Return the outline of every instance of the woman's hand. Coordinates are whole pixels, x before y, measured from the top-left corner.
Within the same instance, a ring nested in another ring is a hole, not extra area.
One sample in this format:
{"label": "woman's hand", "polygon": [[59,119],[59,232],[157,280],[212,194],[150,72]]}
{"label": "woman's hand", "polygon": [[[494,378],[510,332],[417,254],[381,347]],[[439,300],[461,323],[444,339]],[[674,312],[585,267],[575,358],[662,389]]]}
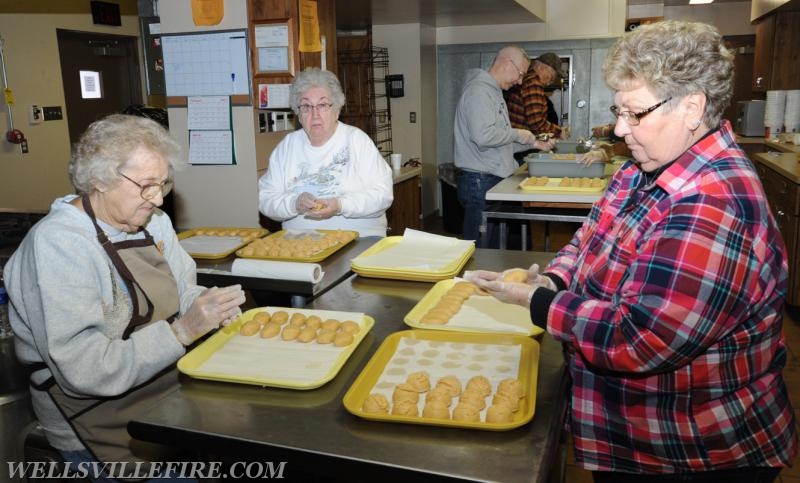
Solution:
{"label": "woman's hand", "polygon": [[588,166],[596,162],[608,162],[609,158],[605,150],[601,149],[594,149],[596,150],[591,150],[585,153],[580,157],[579,162],[586,166]]}
{"label": "woman's hand", "polygon": [[558,290],[555,284],[552,279],[544,275],[540,274],[540,269],[539,265],[534,263],[529,267],[528,272],[528,284],[535,287],[543,287],[553,291],[557,291]]}
{"label": "woman's hand", "polygon": [[302,192],[297,198],[295,205],[298,214],[304,214],[314,209],[318,201],[315,196],[307,192]]}
{"label": "woman's hand", "polygon": [[477,285],[481,288],[487,291],[497,299],[503,302],[519,305],[525,307],[529,307],[532,296],[536,288],[525,283],[513,282],[505,282],[499,279],[492,281],[481,280]]}
{"label": "woman's hand", "polygon": [[317,198],[315,207],[309,211],[305,213],[305,217],[313,219],[327,219],[332,217],[338,215],[341,209],[339,200],[336,198]]}
{"label": "woman's hand", "polygon": [[245,302],[245,295],[239,284],[221,288],[215,287],[207,289],[201,293],[182,317],[171,324],[172,330],[179,342],[187,346],[210,331],[217,328],[226,321],[230,321],[241,313],[239,306]]}

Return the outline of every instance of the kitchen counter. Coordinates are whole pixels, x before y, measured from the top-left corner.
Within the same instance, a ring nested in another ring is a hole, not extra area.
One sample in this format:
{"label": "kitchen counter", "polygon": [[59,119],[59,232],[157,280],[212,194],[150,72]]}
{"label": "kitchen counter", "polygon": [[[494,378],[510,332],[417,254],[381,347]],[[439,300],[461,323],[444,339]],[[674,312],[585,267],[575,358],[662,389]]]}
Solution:
{"label": "kitchen counter", "polygon": [[[342,404],[342,397],[387,335],[404,329],[403,317],[431,287],[433,283],[371,279],[354,275],[313,301],[308,308],[365,312],[376,320],[373,327],[334,380],[320,388],[306,391],[258,387],[181,378],[180,386],[156,406],[134,418],[128,429],[137,438],[185,447],[190,446],[208,453],[226,455],[234,461],[287,461],[283,476],[292,481],[298,470],[316,473],[336,481],[466,481],[544,482],[554,467],[566,408],[567,384],[561,346],[545,334],[541,345],[535,414],[531,423],[508,431],[491,431],[368,421],[349,414]],[[554,254],[478,249],[465,268],[497,270],[514,266],[526,267],[533,263],[546,264]]]}
{"label": "kitchen counter", "polygon": [[421,175],[422,171],[422,167],[402,167],[399,173],[392,170],[393,179],[393,183],[397,184],[412,178],[416,176]]}
{"label": "kitchen counter", "polygon": [[223,286],[240,283],[243,289],[253,292],[283,294],[291,299],[290,304],[295,307],[304,306],[308,301],[329,289],[351,274],[350,267],[350,260],[358,255],[378,241],[379,237],[367,237],[356,239],[344,247],[335,252],[320,263],[324,275],[320,281],[316,284],[309,281],[298,281],[253,277],[244,277],[231,274],[231,268],[236,256],[232,255],[222,259],[196,259],[198,284],[206,286]]}
{"label": "kitchen counter", "polygon": [[780,173],[794,182],[800,184],[800,150],[798,153],[776,152],[756,153],[754,156],[756,161],[762,162],[772,169]]}

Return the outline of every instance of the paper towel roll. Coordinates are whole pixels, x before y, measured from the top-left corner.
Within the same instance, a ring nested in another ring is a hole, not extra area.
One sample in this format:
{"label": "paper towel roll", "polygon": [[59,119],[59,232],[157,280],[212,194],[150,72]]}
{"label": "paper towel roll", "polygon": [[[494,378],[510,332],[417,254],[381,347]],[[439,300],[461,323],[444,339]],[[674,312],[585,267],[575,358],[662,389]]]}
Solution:
{"label": "paper towel roll", "polygon": [[237,275],[264,278],[299,281],[305,281],[316,283],[320,281],[324,275],[319,264],[313,263],[305,263],[237,258],[232,264],[231,273]]}

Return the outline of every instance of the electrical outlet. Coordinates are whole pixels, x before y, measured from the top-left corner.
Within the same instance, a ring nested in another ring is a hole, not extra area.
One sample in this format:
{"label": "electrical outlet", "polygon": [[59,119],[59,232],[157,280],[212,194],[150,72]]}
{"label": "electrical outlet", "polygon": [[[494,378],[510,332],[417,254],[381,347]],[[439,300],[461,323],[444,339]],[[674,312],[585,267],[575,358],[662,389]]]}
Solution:
{"label": "electrical outlet", "polygon": [[416,123],[416,112],[410,112],[410,123]]}
{"label": "electrical outlet", "polygon": [[26,139],[23,139],[21,143],[20,144],[22,153],[25,154],[29,152],[28,143]]}
{"label": "electrical outlet", "polygon": [[38,124],[44,121],[44,114],[43,110],[40,106],[36,105],[31,105],[29,112],[29,124]]}

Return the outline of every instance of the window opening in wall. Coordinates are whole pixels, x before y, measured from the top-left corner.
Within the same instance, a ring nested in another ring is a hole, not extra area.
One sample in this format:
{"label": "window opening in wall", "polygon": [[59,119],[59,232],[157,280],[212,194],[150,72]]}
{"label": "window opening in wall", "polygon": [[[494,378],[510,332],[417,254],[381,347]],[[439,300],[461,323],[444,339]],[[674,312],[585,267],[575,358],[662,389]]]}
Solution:
{"label": "window opening in wall", "polygon": [[100,72],[96,71],[80,70],[79,73],[80,79],[81,95],[83,99],[98,99],[102,98],[102,92]]}

